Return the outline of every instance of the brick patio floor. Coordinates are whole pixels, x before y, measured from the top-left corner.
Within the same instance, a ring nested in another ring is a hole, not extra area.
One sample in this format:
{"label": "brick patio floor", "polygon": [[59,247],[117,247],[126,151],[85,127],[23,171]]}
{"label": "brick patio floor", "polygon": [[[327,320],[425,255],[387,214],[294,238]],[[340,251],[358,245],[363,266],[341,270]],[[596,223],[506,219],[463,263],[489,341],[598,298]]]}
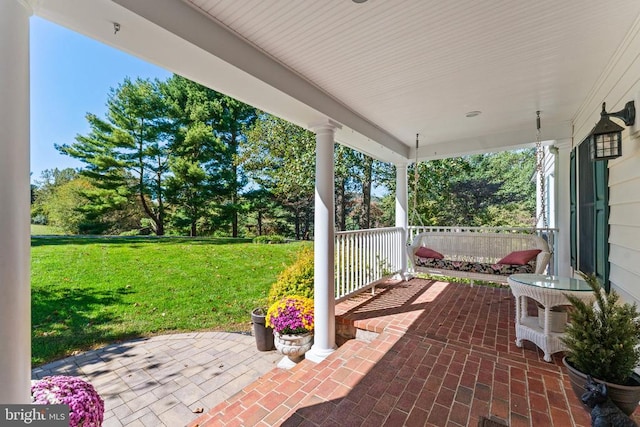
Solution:
{"label": "brick patio floor", "polygon": [[[544,363],[542,351],[527,341],[522,349],[515,346],[514,323],[514,301],[508,288],[477,287],[422,279],[377,288],[376,296],[362,295],[339,304],[336,308],[339,335],[355,335],[358,329],[358,339],[348,340],[319,365],[305,360],[289,371],[275,369],[193,422],[189,426],[408,426],[476,426],[481,416],[502,420],[510,426],[590,426],[590,417],[573,394],[561,361],[562,353],[554,355],[553,363]],[[640,421],[637,410],[633,419]]]}

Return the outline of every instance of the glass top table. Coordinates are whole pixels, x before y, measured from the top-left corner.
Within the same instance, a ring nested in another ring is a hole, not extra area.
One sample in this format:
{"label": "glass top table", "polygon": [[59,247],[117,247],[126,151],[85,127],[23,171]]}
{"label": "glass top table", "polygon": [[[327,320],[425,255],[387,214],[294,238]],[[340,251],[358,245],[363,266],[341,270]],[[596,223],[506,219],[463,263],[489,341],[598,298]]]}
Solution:
{"label": "glass top table", "polygon": [[557,276],[537,274],[514,274],[509,277],[509,279],[520,284],[542,288],[546,288],[561,291],[591,292],[590,286],[582,279]]}
{"label": "glass top table", "polygon": [[[521,348],[523,340],[531,341],[544,351],[544,361],[551,362],[551,354],[565,350],[565,346],[562,340],[564,332],[552,332],[551,327],[551,312],[554,307],[570,305],[566,295],[572,295],[587,303],[594,299],[593,292],[587,283],[581,279],[557,276],[534,274],[515,274],[508,277],[508,283],[515,298],[516,310],[515,328],[516,332],[516,345]],[[528,298],[535,300],[544,310],[544,319],[540,319],[536,316],[528,316]],[[541,328],[539,320],[544,320]]]}

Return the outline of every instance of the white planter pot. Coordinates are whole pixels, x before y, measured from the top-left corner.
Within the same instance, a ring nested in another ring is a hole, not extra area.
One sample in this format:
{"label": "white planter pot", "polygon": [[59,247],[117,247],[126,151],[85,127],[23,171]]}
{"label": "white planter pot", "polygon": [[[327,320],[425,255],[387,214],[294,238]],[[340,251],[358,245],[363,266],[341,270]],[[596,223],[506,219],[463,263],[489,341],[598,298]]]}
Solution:
{"label": "white planter pot", "polygon": [[282,335],[274,331],[274,343],[277,351],[286,357],[278,364],[278,367],[288,369],[294,366],[303,359],[304,354],[312,347],[313,341],[313,333],[309,332],[301,335]]}

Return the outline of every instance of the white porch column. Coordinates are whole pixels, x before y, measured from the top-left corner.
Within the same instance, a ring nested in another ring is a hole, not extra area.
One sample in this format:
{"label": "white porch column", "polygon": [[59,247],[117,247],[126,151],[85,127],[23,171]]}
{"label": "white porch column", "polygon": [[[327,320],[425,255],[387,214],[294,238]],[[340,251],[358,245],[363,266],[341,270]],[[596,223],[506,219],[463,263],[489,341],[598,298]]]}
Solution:
{"label": "white porch column", "polygon": [[407,164],[396,164],[396,188],[395,211],[395,226],[403,229],[401,247],[401,254],[400,258],[401,264],[401,274],[405,276],[407,269],[407,254],[406,247],[408,227],[408,195],[407,172]]}
{"label": "white porch column", "polygon": [[29,96],[29,17],[33,11],[25,0],[1,0],[0,5],[0,81],[0,168],[0,374],[0,404],[30,403],[31,314],[30,306],[30,221]]}
{"label": "white porch column", "polygon": [[335,317],[334,260],[335,218],[334,172],[334,142],[335,130],[339,125],[330,121],[321,124],[317,124],[311,127],[316,134],[316,173],[315,196],[314,231],[314,304],[315,324],[314,343],[311,349],[305,354],[305,358],[317,363],[323,360],[336,349],[335,338]]}
{"label": "white porch column", "polygon": [[555,158],[556,194],[556,226],[559,230],[557,235],[555,256],[558,268],[556,274],[562,276],[571,276],[570,239],[570,159],[571,143],[568,139],[563,141],[559,141],[554,144],[558,149],[558,153]]}

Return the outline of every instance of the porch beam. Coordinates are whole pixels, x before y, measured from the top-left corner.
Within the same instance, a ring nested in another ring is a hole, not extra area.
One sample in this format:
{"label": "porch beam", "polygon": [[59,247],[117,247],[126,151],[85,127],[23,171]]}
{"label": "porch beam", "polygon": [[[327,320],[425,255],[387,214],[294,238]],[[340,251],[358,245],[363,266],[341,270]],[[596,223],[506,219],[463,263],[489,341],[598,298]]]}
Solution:
{"label": "porch beam", "polygon": [[30,402],[31,355],[30,266],[30,205],[29,112],[29,18],[32,13],[29,3],[24,0],[2,0],[0,4],[0,97],[0,171],[0,234],[2,241],[0,248],[0,367],[0,402],[4,404],[22,404]]}
{"label": "porch beam", "polygon": [[407,271],[407,253],[405,249],[406,247],[408,227],[408,194],[407,171],[407,166],[406,162],[401,164],[396,164],[396,188],[395,211],[395,226],[402,229],[401,253],[400,257],[401,267],[401,273],[404,277]]}
{"label": "porch beam", "polygon": [[314,304],[315,326],[314,343],[311,349],[305,354],[305,358],[317,363],[323,360],[336,349],[335,336],[335,291],[334,287],[335,241],[334,156],[335,132],[341,126],[328,119],[326,122],[311,125],[310,128],[316,133],[316,172],[315,195],[314,232]]}

